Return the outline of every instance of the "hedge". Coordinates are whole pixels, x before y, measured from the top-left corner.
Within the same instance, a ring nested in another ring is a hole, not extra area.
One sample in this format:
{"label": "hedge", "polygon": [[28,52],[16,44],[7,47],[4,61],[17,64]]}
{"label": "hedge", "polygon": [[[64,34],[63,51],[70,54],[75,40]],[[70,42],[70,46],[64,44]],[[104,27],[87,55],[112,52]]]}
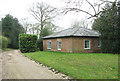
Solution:
{"label": "hedge", "polygon": [[37,35],[25,34],[19,34],[19,48],[22,53],[31,52],[35,52],[37,49],[37,43],[36,45],[37,39]]}
{"label": "hedge", "polygon": [[8,39],[6,37],[2,36],[0,36],[0,48],[4,49],[7,48],[8,44]]}
{"label": "hedge", "polygon": [[37,41],[37,49],[38,47],[40,51],[43,51],[43,39],[41,38],[40,37]]}

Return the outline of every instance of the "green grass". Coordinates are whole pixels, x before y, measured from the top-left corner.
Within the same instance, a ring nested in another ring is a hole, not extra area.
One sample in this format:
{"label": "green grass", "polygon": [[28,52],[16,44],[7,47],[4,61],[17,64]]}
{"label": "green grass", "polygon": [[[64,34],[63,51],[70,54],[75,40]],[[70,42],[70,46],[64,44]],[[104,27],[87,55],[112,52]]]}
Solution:
{"label": "green grass", "polygon": [[9,48],[5,48],[1,50],[6,51],[14,50],[15,49]]}
{"label": "green grass", "polygon": [[10,51],[11,50],[15,50],[11,48],[7,48],[4,50]]}
{"label": "green grass", "polygon": [[0,52],[9,51],[13,50],[15,49],[9,48],[3,48],[5,49],[0,49]]}
{"label": "green grass", "polygon": [[75,79],[118,79],[118,55],[116,54],[110,54],[94,53],[71,53],[55,52],[50,52],[44,51],[42,52],[38,52],[24,53],[24,55],[29,57],[43,64],[51,67],[71,77]]}

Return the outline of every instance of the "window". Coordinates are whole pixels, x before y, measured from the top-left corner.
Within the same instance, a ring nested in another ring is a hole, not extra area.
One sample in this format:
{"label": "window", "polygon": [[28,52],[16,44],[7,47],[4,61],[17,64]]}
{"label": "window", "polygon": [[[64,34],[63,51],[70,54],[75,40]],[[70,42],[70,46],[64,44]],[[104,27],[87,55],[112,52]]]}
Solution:
{"label": "window", "polygon": [[47,43],[47,49],[51,49],[51,42],[49,40]]}
{"label": "window", "polygon": [[58,50],[61,50],[61,42],[59,40],[58,45]]}
{"label": "window", "polygon": [[84,49],[90,49],[90,40],[85,40],[85,44],[84,47],[85,45]]}
{"label": "window", "polygon": [[98,40],[98,47],[101,47],[101,42],[102,41]]}

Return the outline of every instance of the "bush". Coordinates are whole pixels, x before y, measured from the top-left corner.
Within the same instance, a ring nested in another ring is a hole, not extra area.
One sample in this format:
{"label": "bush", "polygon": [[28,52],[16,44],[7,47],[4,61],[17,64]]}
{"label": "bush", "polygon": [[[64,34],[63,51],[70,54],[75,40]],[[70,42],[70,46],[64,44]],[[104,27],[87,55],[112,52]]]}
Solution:
{"label": "bush", "polygon": [[37,40],[37,46],[41,52],[42,50],[43,52],[43,39],[41,38]]}
{"label": "bush", "polygon": [[19,34],[19,48],[22,53],[31,52],[35,52],[37,49],[37,43],[36,45],[37,41],[37,35],[23,34]]}
{"label": "bush", "polygon": [[4,49],[7,48],[8,44],[8,39],[6,37],[0,36],[0,48]]}

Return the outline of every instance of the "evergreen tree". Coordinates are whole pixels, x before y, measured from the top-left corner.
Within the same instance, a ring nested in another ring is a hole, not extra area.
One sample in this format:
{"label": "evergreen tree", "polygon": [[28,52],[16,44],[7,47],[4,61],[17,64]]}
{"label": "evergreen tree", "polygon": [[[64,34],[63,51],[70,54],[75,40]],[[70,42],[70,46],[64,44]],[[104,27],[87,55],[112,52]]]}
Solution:
{"label": "evergreen tree", "polygon": [[9,42],[7,43],[9,43],[8,47],[13,48],[18,48],[18,38],[19,34],[26,32],[25,31],[21,24],[19,22],[17,18],[13,18],[13,16],[12,16],[8,14],[8,16],[7,14],[5,18],[2,18],[2,32],[3,36],[7,37]]}
{"label": "evergreen tree", "polygon": [[118,31],[120,28],[117,24],[118,24],[117,22],[118,20],[117,7],[115,4],[110,5],[112,6],[108,6],[104,8],[102,14],[101,13],[100,17],[97,18],[93,24],[92,28],[95,30],[98,30],[101,34],[100,38],[101,40],[101,45],[102,43],[101,48],[102,52],[109,53],[120,53],[118,49],[119,48],[118,44],[120,43],[118,40],[120,36],[119,36],[118,32],[120,31]]}

